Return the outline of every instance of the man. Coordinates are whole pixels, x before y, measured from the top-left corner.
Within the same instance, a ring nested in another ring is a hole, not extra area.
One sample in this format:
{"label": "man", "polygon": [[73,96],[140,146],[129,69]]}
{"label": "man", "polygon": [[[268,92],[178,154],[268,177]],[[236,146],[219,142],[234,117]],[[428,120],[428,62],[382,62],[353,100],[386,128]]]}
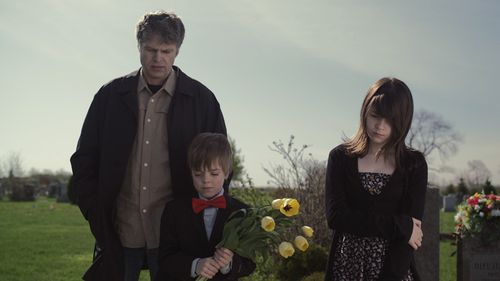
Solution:
{"label": "man", "polygon": [[184,27],[182,22],[174,13],[156,12],[146,14],[137,26],[137,37],[140,56],[141,68],[133,73],[113,80],[101,88],[95,96],[85,119],[76,152],[71,158],[74,186],[80,208],[85,217],[96,240],[97,254],[92,265],[84,275],[83,280],[137,280],[145,259],[153,281],[157,271],[157,260],[161,215],[166,203],[176,197],[196,196],[187,162],[187,148],[194,137],[201,132],[215,132],[226,134],[225,124],[218,102],[212,92],[199,82],[189,77],[173,65],[184,37]]}

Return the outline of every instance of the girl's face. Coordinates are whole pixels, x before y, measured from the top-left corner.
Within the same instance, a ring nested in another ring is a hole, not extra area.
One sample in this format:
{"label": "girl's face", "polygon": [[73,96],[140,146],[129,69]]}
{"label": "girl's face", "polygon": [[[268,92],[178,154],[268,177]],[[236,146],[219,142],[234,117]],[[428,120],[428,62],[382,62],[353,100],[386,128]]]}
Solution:
{"label": "girl's face", "polygon": [[385,118],[379,116],[372,112],[368,116],[366,122],[366,130],[371,144],[374,144],[382,146],[387,143],[390,138],[392,129],[389,121]]}

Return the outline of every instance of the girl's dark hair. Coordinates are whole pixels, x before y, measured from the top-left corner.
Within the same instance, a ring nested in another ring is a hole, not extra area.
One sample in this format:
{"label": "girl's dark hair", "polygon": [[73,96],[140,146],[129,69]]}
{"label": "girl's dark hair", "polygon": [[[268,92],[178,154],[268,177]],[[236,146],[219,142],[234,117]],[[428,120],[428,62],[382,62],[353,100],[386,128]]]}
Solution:
{"label": "girl's dark hair", "polygon": [[383,155],[388,157],[390,153],[394,153],[397,167],[402,169],[401,164],[404,151],[408,149],[405,144],[405,139],[410,129],[413,115],[413,101],[411,92],[407,85],[399,79],[386,77],[378,80],[370,87],[364,99],[360,114],[360,124],[356,134],[350,139],[345,140],[345,146],[349,154],[359,157],[365,156],[368,152],[369,139],[367,134],[366,121],[369,114],[385,118],[391,126],[391,134],[387,142],[377,154],[377,156]]}
{"label": "girl's dark hair", "polygon": [[203,168],[210,169],[214,161],[218,161],[220,164],[226,176],[230,173],[232,165],[232,151],[228,140],[225,135],[218,133],[201,133],[195,137],[191,143],[188,150],[188,164],[191,170],[203,170]]}

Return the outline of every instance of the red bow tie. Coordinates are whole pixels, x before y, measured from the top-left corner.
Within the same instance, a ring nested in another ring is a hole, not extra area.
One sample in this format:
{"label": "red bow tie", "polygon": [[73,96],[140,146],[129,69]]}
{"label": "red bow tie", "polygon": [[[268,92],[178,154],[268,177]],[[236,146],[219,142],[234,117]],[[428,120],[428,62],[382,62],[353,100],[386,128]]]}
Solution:
{"label": "red bow tie", "polygon": [[196,198],[192,198],[192,207],[194,212],[197,213],[201,212],[203,210],[208,207],[222,208],[222,209],[226,208],[226,201],[224,197],[225,196],[219,196],[215,198],[210,200],[204,200]]}

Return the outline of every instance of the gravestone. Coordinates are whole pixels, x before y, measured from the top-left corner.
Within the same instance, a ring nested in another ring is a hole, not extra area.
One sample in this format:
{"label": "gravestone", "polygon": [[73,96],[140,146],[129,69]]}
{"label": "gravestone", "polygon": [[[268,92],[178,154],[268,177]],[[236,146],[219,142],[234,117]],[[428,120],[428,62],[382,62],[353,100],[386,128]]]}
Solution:
{"label": "gravestone", "polygon": [[35,186],[31,184],[24,183],[19,180],[10,180],[9,184],[11,193],[9,195],[10,200],[13,201],[35,201]]}
{"label": "gravestone", "polygon": [[452,195],[447,195],[443,197],[443,208],[445,212],[456,212],[457,200],[458,202],[457,197],[455,194],[450,194]]}
{"label": "gravestone", "polygon": [[60,192],[60,187],[59,183],[53,182],[49,184],[48,189],[48,197],[51,198],[57,198],[59,196]]}
{"label": "gravestone", "polygon": [[482,245],[478,238],[465,237],[467,238],[460,239],[457,246],[457,281],[500,281],[500,241],[487,246]]}
{"label": "gravestone", "polygon": [[439,218],[442,200],[439,194],[439,189],[428,187],[426,194],[426,198],[422,228],[424,234],[422,247],[415,251],[415,261],[417,270],[422,280],[429,281],[438,281],[439,279]]}
{"label": "gravestone", "polygon": [[57,197],[57,202],[61,202],[66,203],[70,202],[68,195],[67,184],[62,183],[58,185],[60,186],[59,187]]}

